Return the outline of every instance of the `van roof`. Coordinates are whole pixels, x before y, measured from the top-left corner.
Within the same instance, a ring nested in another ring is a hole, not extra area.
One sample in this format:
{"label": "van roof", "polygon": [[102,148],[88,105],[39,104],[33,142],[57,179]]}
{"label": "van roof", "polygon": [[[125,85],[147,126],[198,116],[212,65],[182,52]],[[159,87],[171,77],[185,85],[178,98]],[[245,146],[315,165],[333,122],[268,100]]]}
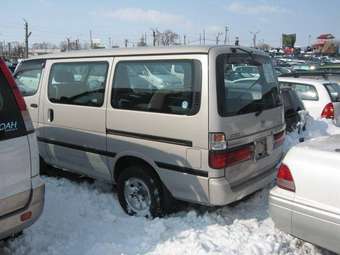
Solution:
{"label": "van roof", "polygon": [[232,48],[241,48],[250,51],[254,53],[263,55],[264,53],[262,51],[252,48],[243,47],[228,45],[230,46],[225,45],[223,46],[186,46],[164,47],[145,47],[125,48],[103,49],[79,50],[50,54],[43,55],[31,57],[30,59],[49,59],[72,58],[97,57],[114,56],[128,56],[149,55],[170,54],[168,55],[177,54],[208,54],[209,51],[226,52],[226,53],[230,52]]}

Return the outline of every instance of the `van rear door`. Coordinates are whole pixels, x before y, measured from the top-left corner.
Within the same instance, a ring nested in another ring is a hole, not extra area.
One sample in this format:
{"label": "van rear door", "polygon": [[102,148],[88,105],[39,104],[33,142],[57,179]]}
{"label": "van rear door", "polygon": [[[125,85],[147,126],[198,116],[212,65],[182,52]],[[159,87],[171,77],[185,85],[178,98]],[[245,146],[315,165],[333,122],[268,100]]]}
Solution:
{"label": "van rear door", "polygon": [[[31,177],[30,152],[28,139],[24,121],[15,96],[8,80],[9,70],[4,66],[2,61],[0,59],[0,217],[23,207],[28,203],[31,189]],[[11,197],[15,195],[15,200]]]}
{"label": "van rear door", "polygon": [[272,170],[282,155],[282,149],[274,141],[283,138],[284,119],[282,102],[277,79],[272,66],[270,58],[264,55],[240,52],[225,54],[218,55],[216,59],[216,81],[218,114],[216,119],[210,117],[210,132],[224,132],[227,144],[228,159],[229,163],[224,166],[225,170],[225,175],[232,188],[248,182],[252,179],[260,176],[266,172]]}

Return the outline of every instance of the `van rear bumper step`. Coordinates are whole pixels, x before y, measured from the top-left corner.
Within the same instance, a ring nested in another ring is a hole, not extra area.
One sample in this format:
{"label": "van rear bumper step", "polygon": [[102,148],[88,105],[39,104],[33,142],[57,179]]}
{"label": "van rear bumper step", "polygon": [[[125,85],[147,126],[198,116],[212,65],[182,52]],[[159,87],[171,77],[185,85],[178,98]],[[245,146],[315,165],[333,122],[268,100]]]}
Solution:
{"label": "van rear bumper step", "polygon": [[276,162],[278,163],[271,167],[266,169],[258,174],[254,176],[252,176],[248,179],[247,180],[243,180],[232,183],[230,183],[231,190],[234,192],[238,192],[238,191],[243,189],[250,185],[257,182],[266,177],[275,173],[276,173],[276,167],[279,163],[280,162]]}
{"label": "van rear bumper step", "polygon": [[268,169],[262,173],[242,183],[231,188],[230,184],[225,177],[219,178],[213,178],[209,179],[209,204],[213,206],[223,206],[239,200],[263,188],[274,180],[276,175],[276,166]]}

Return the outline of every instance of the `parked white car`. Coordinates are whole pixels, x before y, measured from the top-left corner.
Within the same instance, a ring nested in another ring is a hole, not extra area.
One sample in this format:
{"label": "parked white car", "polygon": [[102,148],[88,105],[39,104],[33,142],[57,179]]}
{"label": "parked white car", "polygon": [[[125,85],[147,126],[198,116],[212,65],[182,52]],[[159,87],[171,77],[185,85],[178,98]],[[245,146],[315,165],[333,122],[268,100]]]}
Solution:
{"label": "parked white car", "polygon": [[279,77],[279,82],[281,86],[285,86],[292,87],[296,91],[298,95],[304,103],[306,109],[313,118],[317,119],[321,118],[334,119],[335,124],[340,127],[340,86],[337,82],[321,79],[317,79],[289,77]]}
{"label": "parked white car", "polygon": [[322,79],[318,79],[290,77],[279,77],[280,86],[285,86],[292,87],[296,91],[298,95],[301,99],[310,115],[315,119],[323,118],[330,119],[334,119],[335,124],[340,127],[340,86],[337,82]]}
{"label": "parked white car", "polygon": [[9,70],[0,58],[0,240],[15,235],[35,222],[42,212],[44,203],[44,184],[39,175],[39,157],[37,141],[32,123],[24,101]]}
{"label": "parked white car", "polygon": [[315,244],[335,252],[340,253],[340,175],[339,167],[340,163],[340,135],[318,138],[300,144],[294,147],[288,152],[279,169],[277,180],[277,187],[273,188],[270,193],[270,214],[278,228],[288,233],[301,239]]}

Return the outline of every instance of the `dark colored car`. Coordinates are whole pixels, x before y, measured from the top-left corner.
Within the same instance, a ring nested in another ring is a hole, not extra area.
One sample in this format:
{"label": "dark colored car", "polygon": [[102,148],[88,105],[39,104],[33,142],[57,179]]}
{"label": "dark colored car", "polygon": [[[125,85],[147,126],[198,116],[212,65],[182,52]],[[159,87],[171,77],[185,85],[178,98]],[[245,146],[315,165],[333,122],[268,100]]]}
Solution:
{"label": "dark colored car", "polygon": [[306,114],[305,108],[303,103],[294,90],[288,87],[281,87],[281,92],[284,106],[284,110],[286,125],[286,129],[289,133],[293,131],[298,128],[300,132],[302,128],[305,128],[305,118],[304,118]]}

